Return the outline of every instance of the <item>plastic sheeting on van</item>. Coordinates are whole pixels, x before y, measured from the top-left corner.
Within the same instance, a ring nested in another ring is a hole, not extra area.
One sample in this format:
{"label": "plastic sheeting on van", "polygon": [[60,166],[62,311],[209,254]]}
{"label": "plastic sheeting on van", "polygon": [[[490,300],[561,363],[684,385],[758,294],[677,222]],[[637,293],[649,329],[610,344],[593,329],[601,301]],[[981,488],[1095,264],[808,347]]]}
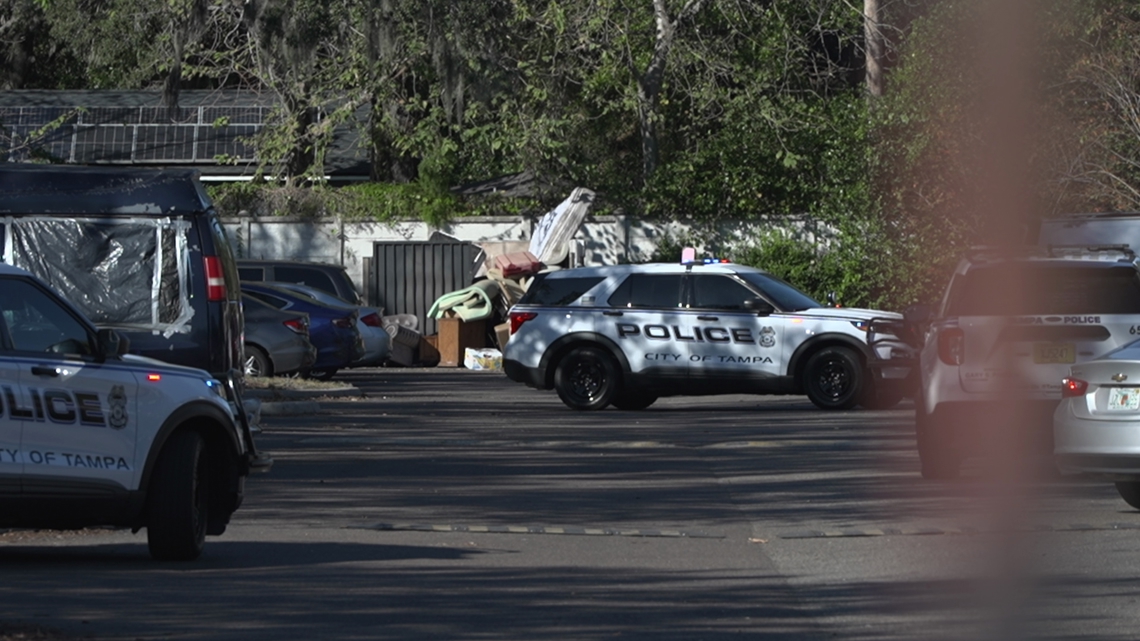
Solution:
{"label": "plastic sheeting on van", "polygon": [[166,335],[188,332],[193,311],[188,298],[189,261],[188,234],[190,222],[164,217],[85,217],[15,216],[0,219],[4,228],[4,262],[26,269],[47,282],[98,325],[138,330],[149,330]]}

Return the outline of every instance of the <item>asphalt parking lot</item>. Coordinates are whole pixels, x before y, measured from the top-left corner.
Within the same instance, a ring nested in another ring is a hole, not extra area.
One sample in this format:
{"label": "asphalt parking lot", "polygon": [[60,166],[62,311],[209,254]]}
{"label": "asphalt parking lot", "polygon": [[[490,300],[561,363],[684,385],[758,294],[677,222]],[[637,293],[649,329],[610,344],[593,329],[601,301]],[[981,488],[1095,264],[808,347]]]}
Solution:
{"label": "asphalt parking lot", "polygon": [[345,374],[361,394],[318,401],[320,412],[267,415],[259,444],[275,455],[274,470],[250,480],[247,499],[225,535],[210,539],[201,560],[187,564],[151,562],[142,534],[113,531],[0,539],[0,562],[6,577],[0,621],[69,638],[129,639],[535,639],[872,639],[1049,638],[1122,639],[1134,638],[1134,559],[1140,514],[1122,503],[1110,486],[1048,478],[1021,488],[998,488],[971,469],[957,482],[925,483],[918,476],[910,405],[887,411],[821,412],[802,397],[731,396],[663,399],[644,412],[572,412],[552,394],[528,390],[494,373],[459,370],[373,369]]}

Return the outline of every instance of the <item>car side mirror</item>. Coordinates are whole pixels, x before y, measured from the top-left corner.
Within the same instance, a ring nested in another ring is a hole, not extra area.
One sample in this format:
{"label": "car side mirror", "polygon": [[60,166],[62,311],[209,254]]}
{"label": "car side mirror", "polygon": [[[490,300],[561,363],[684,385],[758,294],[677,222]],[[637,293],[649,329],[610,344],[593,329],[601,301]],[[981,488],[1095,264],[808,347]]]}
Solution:
{"label": "car side mirror", "polygon": [[757,297],[758,298],[751,298],[744,301],[744,309],[750,311],[755,312],[759,315],[764,316],[772,314],[775,310],[773,306],[765,300]]}
{"label": "car side mirror", "polygon": [[117,357],[129,352],[129,339],[112,329],[104,328],[98,330],[97,336],[99,352],[104,357]]}

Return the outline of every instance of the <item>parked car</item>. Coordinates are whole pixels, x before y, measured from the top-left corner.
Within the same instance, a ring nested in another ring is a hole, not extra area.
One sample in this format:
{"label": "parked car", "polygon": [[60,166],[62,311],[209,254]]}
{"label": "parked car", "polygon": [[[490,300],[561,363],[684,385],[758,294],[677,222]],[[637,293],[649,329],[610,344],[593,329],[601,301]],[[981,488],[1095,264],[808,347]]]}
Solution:
{"label": "parked car", "polygon": [[241,300],[236,262],[223,227],[194,170],[0,163],[0,242],[4,261],[32,272],[62,294],[98,326],[113,328],[130,340],[130,352],[208,371],[221,378],[241,369],[243,361]]}
{"label": "parked car", "polygon": [[[360,306],[357,326],[364,341],[365,353],[362,358],[351,364],[351,367],[360,367],[382,365],[388,357],[391,349],[391,337],[383,326],[381,309],[372,307]],[[308,286],[291,283],[270,283],[310,298],[319,303],[332,306],[344,305],[345,301],[329,293]]]}
{"label": "parked car", "polygon": [[244,371],[247,376],[279,376],[309,370],[316,360],[317,350],[309,339],[309,316],[304,313],[280,310],[244,292],[243,301],[245,324],[245,366]]}
{"label": "parked car", "polygon": [[951,478],[958,475],[963,460],[986,453],[988,437],[983,417],[998,414],[1016,403],[1026,424],[1018,428],[1030,430],[1029,446],[1053,453],[1054,417],[1062,392],[1062,381],[1072,368],[1100,358],[1134,340],[1140,324],[1140,268],[1132,251],[1124,246],[1031,246],[1014,250],[976,249],[960,260],[937,310],[926,310],[924,346],[920,356],[920,389],[915,402],[916,442],[924,478]]}
{"label": "parked car", "polygon": [[1128,505],[1140,510],[1140,341],[1131,343],[1100,358],[1071,366],[1069,376],[1062,381],[1061,393],[1062,398],[1054,414],[1053,428],[1055,461],[1062,473],[1083,475],[1114,482],[1120,495]]}
{"label": "parked car", "polygon": [[344,266],[323,263],[295,261],[241,259],[237,261],[240,279],[244,281],[257,282],[284,282],[304,285],[327,292],[352,305],[362,305],[363,301]]}
{"label": "parked car", "polygon": [[310,340],[317,348],[317,359],[304,375],[323,380],[331,379],[337,371],[349,366],[364,354],[364,345],[357,326],[359,313],[357,307],[346,305],[331,306],[319,303],[289,290],[265,283],[242,283],[243,292],[277,309],[307,313],[310,320]]}
{"label": "parked car", "polygon": [[554,389],[568,408],[597,411],[611,405],[622,410],[644,410],[661,396],[736,393],[778,394],[805,393],[820,409],[843,410],[859,404],[873,409],[895,406],[907,391],[908,376],[913,363],[913,349],[893,333],[902,327],[902,315],[884,311],[825,307],[787,283],[757,268],[717,261],[574,268],[537,275],[524,296],[509,312],[510,336],[503,353],[503,369],[509,379],[540,389]]}
{"label": "parked car", "polygon": [[242,503],[245,477],[255,468],[267,469],[273,460],[257,453],[250,432],[241,426],[240,409],[227,401],[223,384],[203,370],[173,365],[125,353],[128,341],[113,329],[99,329],[42,281],[23,269],[0,264],[0,380],[4,381],[5,410],[0,417],[0,527],[71,529],[94,526],[146,527],[149,550],[157,560],[190,560],[200,556],[206,535],[222,535],[232,515]]}

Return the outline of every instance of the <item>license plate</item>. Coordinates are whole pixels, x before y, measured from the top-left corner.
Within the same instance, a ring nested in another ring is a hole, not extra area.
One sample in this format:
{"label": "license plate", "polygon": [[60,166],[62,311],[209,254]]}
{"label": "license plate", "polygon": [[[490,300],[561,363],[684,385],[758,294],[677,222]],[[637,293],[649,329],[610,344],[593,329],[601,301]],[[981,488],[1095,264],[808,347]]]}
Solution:
{"label": "license plate", "polygon": [[1038,364],[1071,364],[1075,363],[1075,345],[1063,343],[1036,343],[1034,346],[1034,362]]}
{"label": "license plate", "polygon": [[1140,409],[1140,388],[1110,388],[1109,393],[1107,410],[1136,410]]}

